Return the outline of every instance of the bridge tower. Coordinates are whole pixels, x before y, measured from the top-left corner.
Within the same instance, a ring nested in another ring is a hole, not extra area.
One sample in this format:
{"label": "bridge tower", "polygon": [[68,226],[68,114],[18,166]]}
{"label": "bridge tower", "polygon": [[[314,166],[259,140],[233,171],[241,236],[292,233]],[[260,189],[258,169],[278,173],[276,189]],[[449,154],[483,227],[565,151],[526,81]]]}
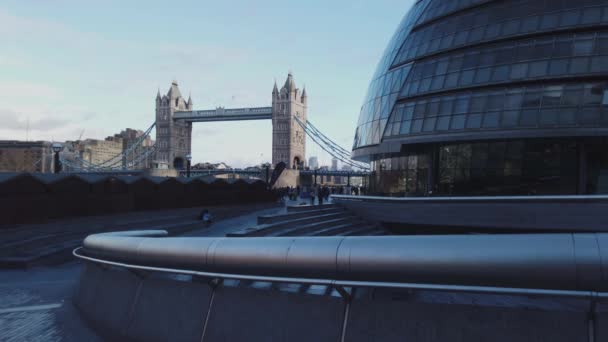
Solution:
{"label": "bridge tower", "polygon": [[156,157],[156,162],[159,168],[173,168],[180,169],[185,168],[186,162],[186,155],[191,154],[191,143],[192,123],[180,120],[178,121],[174,120],[174,113],[177,111],[193,110],[193,103],[190,97],[186,101],[182,96],[178,86],[177,81],[173,81],[167,94],[161,97],[160,90],[158,91],[156,99],[156,142],[157,146]]}
{"label": "bridge tower", "polygon": [[303,122],[307,122],[307,95],[305,89],[301,91],[296,87],[291,71],[283,87],[279,90],[275,81],[272,96],[272,125],[273,129],[272,144],[272,162],[273,166],[284,161],[288,168],[293,169],[302,169],[305,165],[305,156],[306,144],[305,133],[295,120],[293,116],[297,116]]}

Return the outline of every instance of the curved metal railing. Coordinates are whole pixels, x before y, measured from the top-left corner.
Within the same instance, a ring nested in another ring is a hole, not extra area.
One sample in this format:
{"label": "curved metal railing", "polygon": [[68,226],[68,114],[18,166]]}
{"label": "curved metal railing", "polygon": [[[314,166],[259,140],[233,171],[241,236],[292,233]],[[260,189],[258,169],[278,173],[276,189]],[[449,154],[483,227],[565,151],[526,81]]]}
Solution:
{"label": "curved metal railing", "polygon": [[279,238],[167,238],[164,231],[142,231],[98,234],[87,237],[83,247],[74,251],[74,256],[94,262],[135,269],[228,279],[359,287],[385,287],[472,292],[587,297],[608,297],[605,292],[608,287],[608,234],[558,234],[427,236]]}

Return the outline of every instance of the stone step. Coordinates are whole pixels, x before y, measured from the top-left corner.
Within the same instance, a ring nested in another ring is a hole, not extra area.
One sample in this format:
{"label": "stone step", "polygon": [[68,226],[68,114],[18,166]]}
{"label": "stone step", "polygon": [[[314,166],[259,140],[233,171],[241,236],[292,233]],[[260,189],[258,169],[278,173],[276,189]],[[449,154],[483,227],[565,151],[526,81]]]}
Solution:
{"label": "stone step", "polygon": [[40,234],[30,237],[19,240],[13,240],[8,242],[0,243],[0,255],[12,254],[21,250],[33,250],[57,243],[69,239],[79,238],[83,239],[88,235],[92,233],[99,233],[113,231],[146,229],[144,230],[166,230],[172,235],[195,229],[203,225],[201,221],[189,219],[177,222],[151,225],[139,226],[128,227],[115,226],[93,227],[87,226],[88,229],[66,230],[61,232]]}
{"label": "stone step", "polygon": [[337,208],[341,207],[335,204],[325,204],[323,205],[307,205],[293,206],[289,206],[287,207],[287,211],[288,213],[293,212],[314,211],[315,210],[333,208]]}
{"label": "stone step", "polygon": [[249,228],[226,235],[230,237],[255,236],[267,236],[285,228],[300,226],[307,224],[335,219],[345,217],[351,217],[347,212],[338,212],[336,213],[324,214],[320,215],[308,216],[292,220],[269,224],[264,224]]}
{"label": "stone step", "polygon": [[364,221],[358,221],[354,224],[351,223],[338,226],[329,227],[318,231],[312,232],[312,236],[332,236],[341,235],[341,233],[352,230],[359,227],[372,227]]}
{"label": "stone step", "polygon": [[324,214],[336,213],[345,211],[345,209],[337,207],[339,208],[331,208],[315,210],[296,212],[285,214],[270,215],[258,216],[257,223],[262,224],[279,223],[279,222],[302,218],[310,216],[314,216]]}
{"label": "stone step", "polygon": [[[63,236],[56,236],[53,240],[43,239],[34,243],[27,243],[9,250],[1,249],[0,258],[0,269],[5,268],[25,268],[35,266],[46,266],[60,264],[68,261],[72,259],[72,251],[79,246],[81,246],[83,241],[89,234],[80,232],[79,236],[67,234]],[[172,236],[203,227],[204,222],[196,220],[190,220],[178,224],[153,226],[149,229],[159,229],[166,230]],[[115,231],[115,229],[105,230],[108,231]]]}
{"label": "stone step", "polygon": [[323,229],[329,227],[348,224],[349,225],[357,224],[358,221],[352,216],[348,216],[329,220],[327,220],[300,226],[296,226],[289,228],[284,229],[268,235],[266,236],[304,236],[309,233]]}
{"label": "stone step", "polygon": [[376,226],[364,226],[362,227],[354,227],[351,229],[345,231],[336,235],[343,236],[364,236],[379,235],[383,235],[383,229]]}
{"label": "stone step", "polygon": [[89,221],[58,222],[54,224],[23,226],[18,230],[12,231],[0,231],[0,251],[4,248],[13,245],[17,245],[25,241],[31,241],[56,236],[65,236],[65,234],[89,234],[102,231],[113,231],[143,229],[156,226],[160,224],[170,224],[175,222],[194,221],[195,217],[185,216],[171,216],[167,217],[157,216],[152,216],[147,218],[141,218],[128,222],[123,222],[119,221],[114,218],[93,218]]}

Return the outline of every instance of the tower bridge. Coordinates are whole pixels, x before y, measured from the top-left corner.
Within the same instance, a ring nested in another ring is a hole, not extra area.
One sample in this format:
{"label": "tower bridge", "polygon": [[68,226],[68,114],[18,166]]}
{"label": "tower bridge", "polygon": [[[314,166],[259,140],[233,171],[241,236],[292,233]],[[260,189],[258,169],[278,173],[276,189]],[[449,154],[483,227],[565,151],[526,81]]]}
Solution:
{"label": "tower bridge", "polygon": [[211,110],[187,111],[180,111],[175,113],[174,118],[176,120],[182,120],[188,122],[206,122],[229,121],[265,120],[272,119],[272,107],[245,108],[227,109],[219,107]]}
{"label": "tower bridge", "polygon": [[192,123],[199,122],[236,121],[257,120],[272,120],[272,164],[276,165],[283,161],[289,169],[301,169],[305,167],[306,135],[301,123],[307,123],[307,97],[306,90],[301,90],[296,87],[293,75],[289,73],[284,85],[279,89],[275,81],[272,93],[272,105],[268,107],[244,108],[233,108],[229,109],[221,107],[208,110],[194,110],[192,98],[185,100],[182,96],[177,82],[173,81],[167,95],[161,95],[159,90],[156,99],[156,152],[155,163],[157,168],[169,168],[180,169],[184,168],[186,157],[192,153]]}

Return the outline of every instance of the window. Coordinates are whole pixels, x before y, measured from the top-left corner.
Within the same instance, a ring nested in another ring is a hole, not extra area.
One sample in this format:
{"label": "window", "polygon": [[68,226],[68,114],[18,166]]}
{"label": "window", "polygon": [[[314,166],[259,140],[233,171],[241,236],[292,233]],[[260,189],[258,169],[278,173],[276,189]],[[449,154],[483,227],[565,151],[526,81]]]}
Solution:
{"label": "window", "polygon": [[454,108],[454,113],[466,113],[469,109],[469,98],[467,97],[460,97],[456,99],[456,100]]}
{"label": "window", "polygon": [[471,129],[473,129],[480,128],[481,124],[482,116],[482,114],[469,114],[466,124],[466,128]]}
{"label": "window", "polygon": [[464,115],[457,115],[453,117],[451,123],[451,129],[455,130],[459,130],[464,128],[465,124],[465,120],[466,116]]}

